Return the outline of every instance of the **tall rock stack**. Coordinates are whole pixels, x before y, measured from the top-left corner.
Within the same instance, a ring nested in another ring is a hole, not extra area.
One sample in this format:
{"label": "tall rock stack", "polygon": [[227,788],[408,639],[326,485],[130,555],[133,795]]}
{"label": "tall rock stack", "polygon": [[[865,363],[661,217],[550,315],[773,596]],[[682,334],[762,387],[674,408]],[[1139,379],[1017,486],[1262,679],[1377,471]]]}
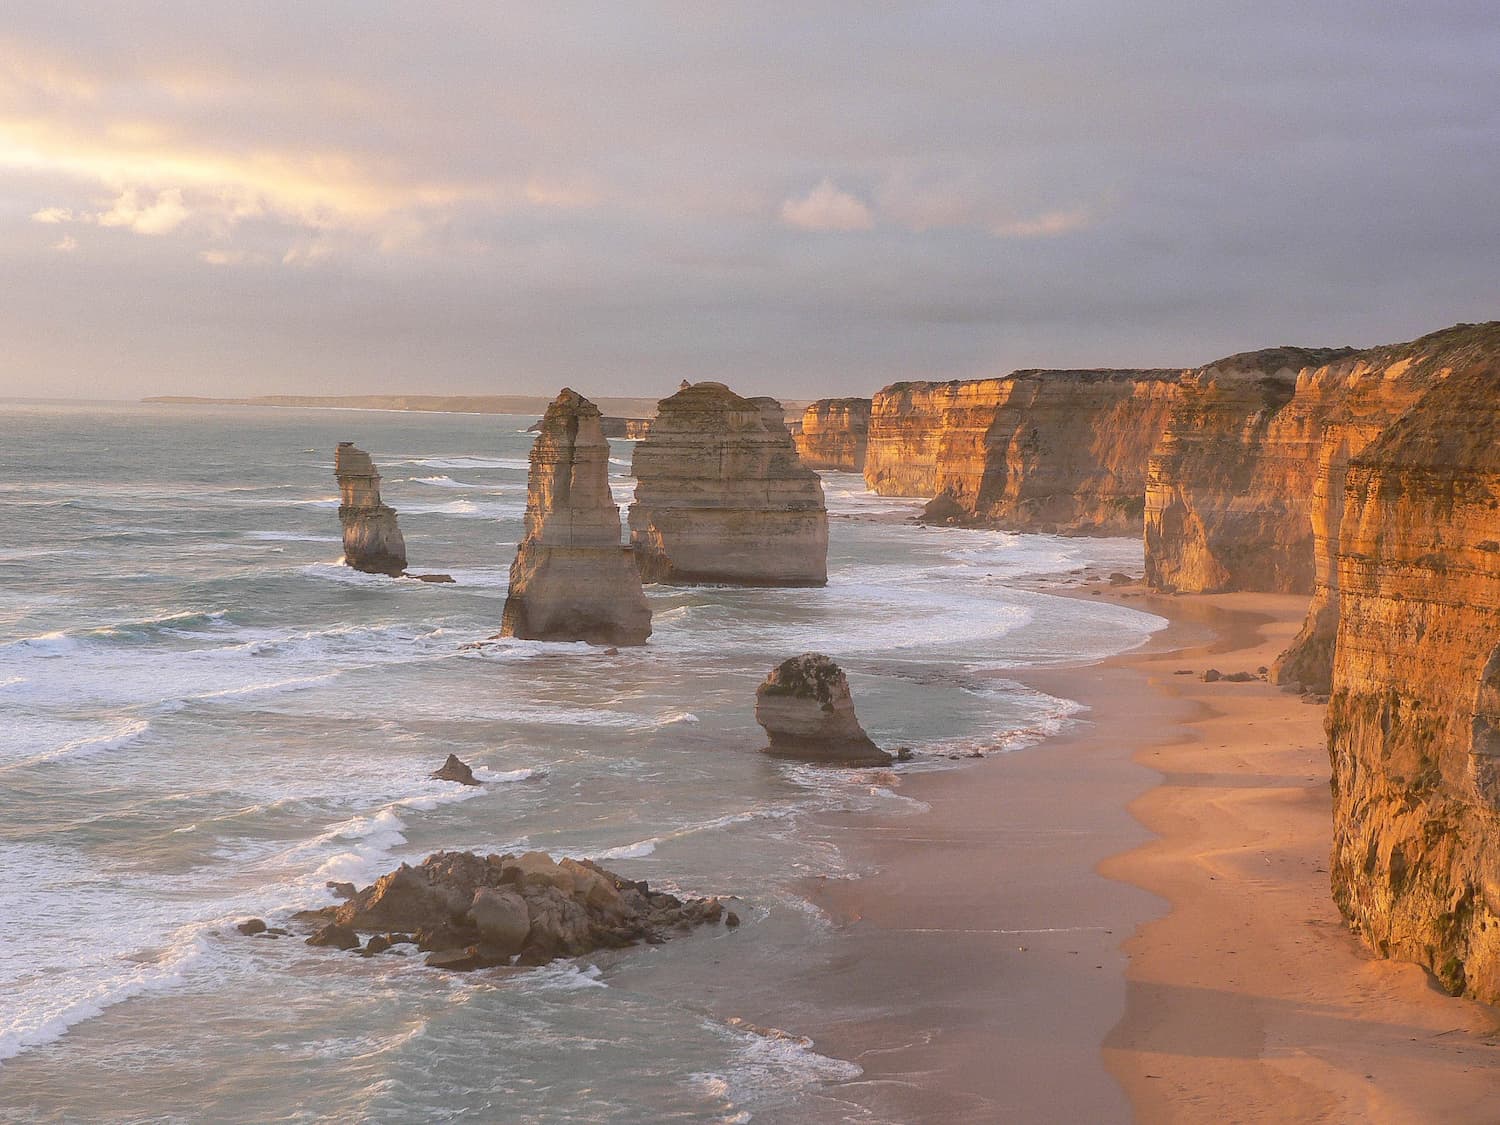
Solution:
{"label": "tall rock stack", "polygon": [[804,464],[811,468],[863,473],[865,466],[872,405],[871,399],[863,398],[834,398],[817,400],[806,408],[796,443]]}
{"label": "tall rock stack", "polygon": [[572,389],[564,389],[548,407],[531,452],[524,537],[511,568],[509,593],[504,608],[501,635],[540,640],[577,641],[609,645],[643,645],[651,632],[651,617],[630,548],[622,545],[620,514],[611,494],[608,476],[609,445],[602,432],[600,410]]}
{"label": "tall rock stack", "polygon": [[343,533],[344,562],[351,567],[364,572],[399,577],[404,573],[407,562],[404,540],[397,524],[396,512],[381,501],[379,487],[381,479],[369,454],[348,442],[340,442],[335,452],[335,475],[340,491],[339,516]]}
{"label": "tall rock stack", "polygon": [[1490,339],[1349,463],[1338,549],[1339,617],[1327,727],[1333,771],[1333,844],[1330,868],[1334,899],[1347,920],[1379,954],[1424,965],[1448,991],[1500,1003],[1500,442],[1500,338],[1490,325]]}
{"label": "tall rock stack", "polygon": [[828,521],[819,476],[801,463],[777,401],[744,399],[719,382],[692,383],[661,402],[647,437],[634,447],[633,470],[638,482],[628,519],[640,572],[645,581],[686,584],[715,583],[756,586],[822,586],[827,580]]}

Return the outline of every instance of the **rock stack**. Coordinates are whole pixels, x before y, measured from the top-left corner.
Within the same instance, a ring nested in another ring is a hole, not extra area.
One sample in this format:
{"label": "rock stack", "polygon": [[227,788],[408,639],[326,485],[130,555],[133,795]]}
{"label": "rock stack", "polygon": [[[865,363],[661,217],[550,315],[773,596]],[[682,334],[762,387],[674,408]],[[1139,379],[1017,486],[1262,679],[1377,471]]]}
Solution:
{"label": "rock stack", "polygon": [[648,434],[635,448],[632,467],[638,483],[628,519],[637,562],[645,581],[685,584],[716,583],[756,586],[822,586],[827,582],[828,523],[820,478],[802,463],[775,399],[744,399],[719,382],[688,385],[661,402]]}
{"label": "rock stack", "polygon": [[397,523],[396,512],[381,501],[379,489],[380,477],[369,454],[348,442],[340,442],[335,453],[335,473],[341,496],[339,516],[343,531],[344,562],[351,567],[364,572],[398,577],[404,574],[407,561],[405,544]]}
{"label": "rock stack", "polygon": [[773,755],[838,765],[877,766],[891,764],[892,756],[879,749],[862,729],[855,714],[847,678],[837,664],[824,654],[808,653],[785,661],[772,671],[756,692],[755,720],[764,728],[771,742],[766,751]]}
{"label": "rock stack", "polygon": [[630,549],[621,544],[620,512],[613,499],[608,478],[609,446],[602,432],[600,410],[572,389],[564,389],[548,408],[531,452],[524,537],[511,568],[509,593],[504,608],[501,636],[612,645],[642,645],[651,634],[651,618]]}
{"label": "rock stack", "polygon": [[864,473],[872,404],[869,398],[833,398],[817,400],[806,408],[796,443],[803,462],[811,468]]}

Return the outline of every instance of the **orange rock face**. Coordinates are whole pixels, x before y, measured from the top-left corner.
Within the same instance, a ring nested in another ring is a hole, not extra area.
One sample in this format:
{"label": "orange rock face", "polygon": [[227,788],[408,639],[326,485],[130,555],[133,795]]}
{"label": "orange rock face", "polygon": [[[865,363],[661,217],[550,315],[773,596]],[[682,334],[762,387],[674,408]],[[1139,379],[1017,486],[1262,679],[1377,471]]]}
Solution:
{"label": "orange rock face", "polygon": [[892,384],[873,399],[865,477],[869,488],[884,495],[934,497],[926,518],[948,522],[1058,533],[1128,534],[1141,529],[1147,458],[1166,422],[1177,396],[1178,370],[1027,371],[1000,378],[960,382]]}
{"label": "orange rock face", "polygon": [[820,399],[807,407],[804,413],[800,431],[795,436],[798,453],[809,468],[864,473],[871,412],[871,400],[860,398]]}
{"label": "orange rock face", "polygon": [[1449,350],[1447,374],[1348,464],[1337,550],[1338,622],[1328,723],[1333,776],[1334,826],[1331,871],[1334,898],[1347,920],[1379,954],[1425,965],[1448,991],[1500,1002],[1500,441],[1500,324],[1471,329],[1467,346]]}
{"label": "orange rock face", "polygon": [[357,570],[396,577],[404,573],[407,561],[404,539],[399,529],[395,511],[381,500],[379,488],[381,478],[369,454],[348,442],[340,442],[335,453],[335,475],[340,491],[339,516],[342,528],[345,564]]}
{"label": "orange rock face", "polygon": [[1343,395],[1340,379],[1314,377],[1317,369],[1353,354],[1346,350],[1283,348],[1234,356],[1186,374],[1180,395],[1149,462],[1145,500],[1146,579],[1155,588],[1187,592],[1233,591],[1310,592],[1313,583],[1312,500],[1323,423]]}

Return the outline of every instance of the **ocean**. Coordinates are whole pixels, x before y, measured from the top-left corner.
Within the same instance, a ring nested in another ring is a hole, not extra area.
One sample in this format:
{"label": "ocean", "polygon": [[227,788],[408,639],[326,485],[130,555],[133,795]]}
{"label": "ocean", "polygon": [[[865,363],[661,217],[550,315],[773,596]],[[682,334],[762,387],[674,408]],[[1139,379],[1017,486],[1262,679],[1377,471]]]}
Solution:
{"label": "ocean", "polygon": [[[1164,623],[1147,613],[1037,590],[1042,579],[1083,569],[1140,571],[1139,542],[916,527],[917,502],[871,496],[853,474],[824,474],[831,524],[828,587],[816,589],[647,588],[656,631],[641,650],[523,642],[465,648],[496,633],[524,508],[530,418],[359,411],[0,402],[0,1045],[0,1121],[427,1121],[582,1122],[795,1120],[799,1098],[860,1073],[798,1035],[768,1036],[736,1023],[736,1003],[785,990],[788,970],[831,954],[838,934],[798,890],[807,877],[862,875],[805,820],[837,810],[909,815],[901,778],[912,770],[987,768],[967,753],[1024,752],[1084,714],[1009,678],[1020,669],[1089,661],[1136,646]],[[445,848],[584,856],[666,889],[734,897],[744,924],[516,974],[446,974],[396,954],[365,958],[237,934],[234,922],[332,903],[329,879],[367,883],[388,869]],[[752,712],[756,685],[782,658],[825,651],[847,670],[861,722],[883,747],[912,747],[916,761],[885,771],[832,771],[766,758]],[[342,567],[332,453],[342,439],[372,452],[406,539],[412,571],[451,573],[453,586],[366,576]],[[427,779],[454,752],[485,784],[473,789]],[[628,504],[630,442],[614,442],[616,499]]]}

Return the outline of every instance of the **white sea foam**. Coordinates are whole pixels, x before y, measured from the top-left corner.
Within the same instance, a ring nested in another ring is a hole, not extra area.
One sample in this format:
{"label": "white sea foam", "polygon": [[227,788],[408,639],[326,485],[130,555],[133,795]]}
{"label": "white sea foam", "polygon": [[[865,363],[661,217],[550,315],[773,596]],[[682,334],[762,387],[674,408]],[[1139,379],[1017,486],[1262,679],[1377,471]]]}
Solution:
{"label": "white sea foam", "polygon": [[755,1110],[785,1102],[789,1096],[802,1089],[831,1082],[851,1081],[863,1075],[863,1068],[852,1062],[823,1055],[815,1051],[812,1039],[777,1029],[756,1026],[736,1019],[724,1024],[708,1021],[703,1026],[715,1036],[729,1042],[733,1048],[729,1067],[725,1072],[698,1072],[689,1077],[704,1093],[725,1099],[731,1115],[723,1120],[750,1121]]}
{"label": "white sea foam", "polygon": [[525,458],[511,458],[461,455],[462,456],[415,458],[391,462],[400,465],[417,465],[431,468],[465,470],[480,469],[506,469],[529,470],[529,460]]}

